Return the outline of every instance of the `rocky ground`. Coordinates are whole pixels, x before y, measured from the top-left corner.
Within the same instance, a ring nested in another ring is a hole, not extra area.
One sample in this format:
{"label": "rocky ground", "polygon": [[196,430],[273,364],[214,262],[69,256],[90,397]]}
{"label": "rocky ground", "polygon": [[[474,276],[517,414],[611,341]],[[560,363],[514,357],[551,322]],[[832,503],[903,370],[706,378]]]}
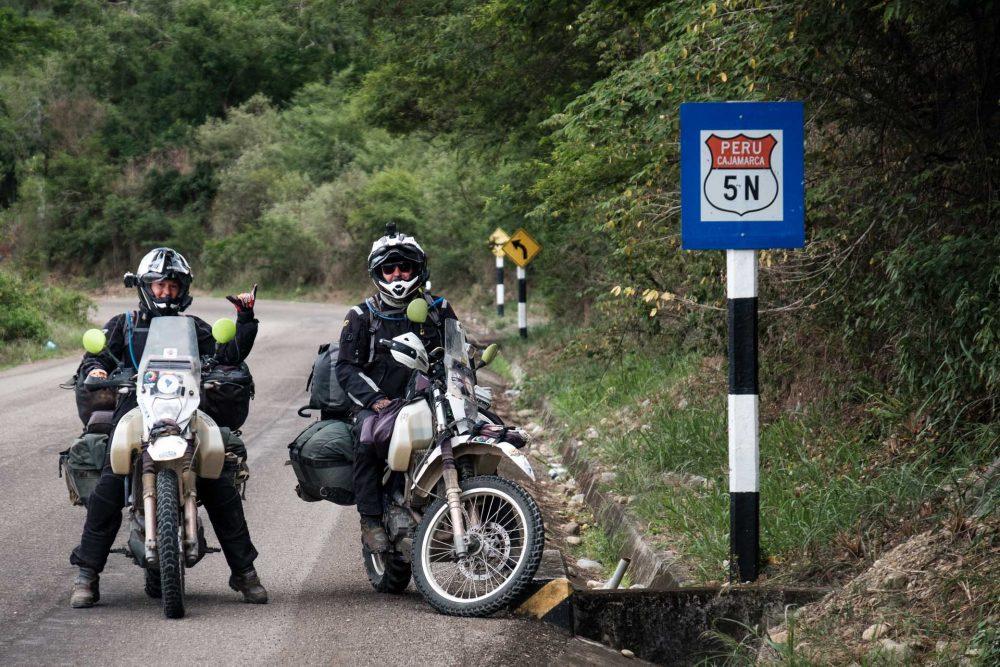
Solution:
{"label": "rocky ground", "polygon": [[[986,665],[1000,662],[1000,581],[995,570],[1000,559],[1000,518],[995,507],[1000,466],[996,462],[985,470],[971,472],[950,495],[957,506],[973,508],[969,517],[959,512],[938,526],[904,540],[845,585],[818,602],[799,609],[787,623],[768,632],[770,641],[762,653],[763,658],[781,662],[794,655],[812,662],[833,664],[914,663],[949,665]],[[976,616],[986,616],[986,622],[976,622]]]}

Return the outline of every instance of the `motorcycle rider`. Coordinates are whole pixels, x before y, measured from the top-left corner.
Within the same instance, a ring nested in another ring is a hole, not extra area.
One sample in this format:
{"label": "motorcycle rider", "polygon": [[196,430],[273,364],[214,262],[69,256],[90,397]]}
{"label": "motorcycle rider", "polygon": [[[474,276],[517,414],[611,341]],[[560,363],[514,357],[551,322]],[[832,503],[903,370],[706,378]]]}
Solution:
{"label": "motorcycle rider", "polygon": [[[104,378],[120,364],[134,370],[142,356],[151,320],[155,317],[181,316],[192,301],[189,291],[193,276],[189,264],[181,254],[169,248],[160,247],[152,250],[141,260],[136,274],[125,274],[125,285],[138,288],[139,310],[116,315],[104,327],[108,347],[98,355],[85,353],[81,372],[91,377]],[[71,598],[71,606],[76,608],[92,607],[99,599],[99,575],[105,565],[122,520],[122,509],[125,504],[123,476],[112,473],[109,448],[100,479],[90,498],[80,544],[71,553],[70,562],[79,567]],[[232,475],[224,474],[218,479],[197,478],[197,494],[207,511],[232,574],[229,586],[242,594],[245,602],[262,604],[267,602],[267,594],[253,566],[257,553],[251,541],[240,497],[234,485]],[[206,322],[194,316],[200,355],[212,355],[224,364],[239,364],[249,354],[257,333],[258,324],[253,311],[255,295],[245,292],[235,297],[227,297],[237,309],[237,332],[234,340],[222,345],[217,345]],[[114,415],[114,423],[138,404],[134,391],[119,400]]]}
{"label": "motorcycle rider", "polygon": [[[367,261],[368,273],[377,293],[349,311],[343,327],[335,370],[339,382],[355,405],[355,435],[354,490],[361,521],[363,543],[373,552],[385,552],[390,545],[382,523],[383,501],[381,481],[386,455],[361,444],[360,433],[364,420],[388,406],[392,399],[403,397],[411,372],[394,362],[387,351],[375,349],[380,338],[392,338],[409,331],[418,335],[429,351],[443,345],[443,323],[445,319],[458,319],[452,308],[442,297],[435,298],[421,289],[429,276],[426,254],[414,238],[398,232],[393,222],[386,225],[386,235],[374,242]],[[428,321],[422,324],[412,322],[406,318],[406,307],[413,299],[426,299],[430,307]]]}

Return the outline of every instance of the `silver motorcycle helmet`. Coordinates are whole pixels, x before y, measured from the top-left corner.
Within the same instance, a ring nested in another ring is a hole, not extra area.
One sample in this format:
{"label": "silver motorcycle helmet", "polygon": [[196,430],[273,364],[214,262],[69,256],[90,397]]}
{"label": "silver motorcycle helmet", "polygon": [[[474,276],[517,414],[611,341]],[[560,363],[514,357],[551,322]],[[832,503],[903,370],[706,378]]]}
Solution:
{"label": "silver motorcycle helmet", "polygon": [[[191,268],[184,256],[170,248],[160,247],[152,250],[143,257],[135,273],[126,273],[124,277],[125,287],[137,287],[141,308],[151,316],[164,315],[173,315],[184,311],[191,303],[190,288],[193,278]],[[155,297],[150,285],[161,280],[172,280],[177,282],[180,288],[176,297]]]}
{"label": "silver motorcycle helmet", "polygon": [[[384,301],[394,307],[403,307],[427,280],[429,276],[426,254],[414,238],[398,232],[395,223],[387,223],[386,228],[386,235],[374,242],[367,261],[370,278]],[[385,279],[383,268],[396,263],[403,265],[410,264],[412,273],[410,279],[389,281]]]}

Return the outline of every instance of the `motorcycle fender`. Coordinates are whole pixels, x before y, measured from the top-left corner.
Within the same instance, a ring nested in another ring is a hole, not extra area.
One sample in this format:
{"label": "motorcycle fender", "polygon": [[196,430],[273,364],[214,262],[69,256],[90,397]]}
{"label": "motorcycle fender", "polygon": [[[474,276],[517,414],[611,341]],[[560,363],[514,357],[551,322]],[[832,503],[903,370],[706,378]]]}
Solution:
{"label": "motorcycle fender", "polygon": [[137,451],[141,449],[143,430],[143,422],[139,408],[133,408],[120,419],[112,437],[110,452],[109,456],[112,470],[116,475],[124,475],[130,472],[133,451]]}
{"label": "motorcycle fender", "polygon": [[193,467],[198,476],[210,479],[218,479],[221,475],[225,459],[225,448],[219,428],[212,418],[198,409],[192,422],[192,428],[195,438],[195,449],[193,459]]}
{"label": "motorcycle fender", "polygon": [[[506,459],[513,463],[530,480],[536,479],[528,458],[509,443],[499,442],[485,438],[471,438],[467,435],[452,438],[452,448],[456,459],[465,456],[473,456],[480,459],[481,465],[477,466],[477,474],[492,474],[501,460]],[[429,495],[442,474],[441,451],[437,447],[420,467],[413,476],[413,491],[415,495],[423,497]]]}

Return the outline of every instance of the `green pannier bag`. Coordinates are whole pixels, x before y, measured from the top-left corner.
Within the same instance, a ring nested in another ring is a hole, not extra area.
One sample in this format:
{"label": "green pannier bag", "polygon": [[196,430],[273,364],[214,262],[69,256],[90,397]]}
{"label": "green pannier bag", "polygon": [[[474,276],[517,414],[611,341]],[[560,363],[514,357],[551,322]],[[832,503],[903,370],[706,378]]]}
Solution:
{"label": "green pannier bag", "polygon": [[288,446],[290,461],[298,481],[296,492],[301,499],[310,502],[325,500],[342,505],[351,505],[355,503],[353,488],[353,433],[351,423],[343,420],[325,420],[312,423]]}
{"label": "green pannier bag", "polygon": [[59,475],[65,478],[71,504],[86,506],[93,491],[101,475],[108,445],[108,436],[104,434],[87,433],[74,441],[70,448],[60,453],[59,468]]}

